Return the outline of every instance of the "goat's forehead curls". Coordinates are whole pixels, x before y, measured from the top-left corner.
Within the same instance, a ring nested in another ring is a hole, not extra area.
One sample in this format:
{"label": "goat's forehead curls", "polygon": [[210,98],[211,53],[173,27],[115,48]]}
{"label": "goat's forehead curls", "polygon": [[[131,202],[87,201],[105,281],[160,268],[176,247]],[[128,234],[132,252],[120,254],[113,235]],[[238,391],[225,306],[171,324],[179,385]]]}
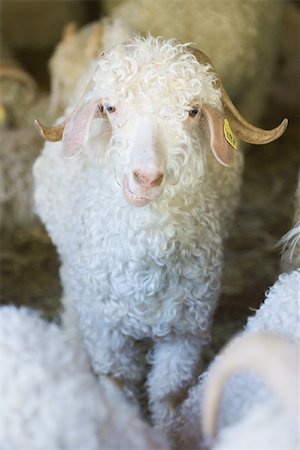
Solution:
{"label": "goat's forehead curls", "polygon": [[221,91],[215,86],[216,76],[209,64],[200,64],[188,47],[188,44],[182,44],[175,40],[166,40],[161,37],[155,38],[150,35],[144,38],[136,34],[130,41],[116,46],[104,53],[93,76],[96,91],[99,96],[118,98],[129,103],[138,97],[148,96],[161,107],[168,107],[176,108],[179,113],[186,109],[186,107],[194,102],[205,103],[220,108]]}

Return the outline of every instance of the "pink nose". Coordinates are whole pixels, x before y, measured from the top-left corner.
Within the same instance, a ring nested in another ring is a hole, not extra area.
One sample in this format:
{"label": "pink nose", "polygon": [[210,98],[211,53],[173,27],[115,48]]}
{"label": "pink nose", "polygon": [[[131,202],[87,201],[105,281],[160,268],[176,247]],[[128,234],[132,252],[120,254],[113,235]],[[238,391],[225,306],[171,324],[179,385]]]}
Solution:
{"label": "pink nose", "polygon": [[162,183],[164,176],[164,174],[160,171],[159,170],[151,172],[147,172],[143,170],[139,169],[137,169],[133,171],[134,178],[137,183],[143,186],[148,188],[159,187]]}

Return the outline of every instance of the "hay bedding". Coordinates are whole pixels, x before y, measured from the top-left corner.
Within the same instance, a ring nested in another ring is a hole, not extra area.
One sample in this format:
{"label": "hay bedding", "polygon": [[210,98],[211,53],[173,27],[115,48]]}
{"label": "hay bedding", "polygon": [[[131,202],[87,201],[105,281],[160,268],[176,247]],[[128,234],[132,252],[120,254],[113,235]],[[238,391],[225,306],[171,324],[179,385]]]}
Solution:
{"label": "hay bedding", "polygon": [[1,240],[1,303],[13,303],[19,306],[24,305],[41,310],[48,319],[52,319],[56,317],[60,309],[60,300],[61,290],[58,272],[58,261],[55,250],[50,242],[46,232],[41,225],[37,224],[29,228],[23,228],[14,229],[13,233],[7,231],[2,233]]}

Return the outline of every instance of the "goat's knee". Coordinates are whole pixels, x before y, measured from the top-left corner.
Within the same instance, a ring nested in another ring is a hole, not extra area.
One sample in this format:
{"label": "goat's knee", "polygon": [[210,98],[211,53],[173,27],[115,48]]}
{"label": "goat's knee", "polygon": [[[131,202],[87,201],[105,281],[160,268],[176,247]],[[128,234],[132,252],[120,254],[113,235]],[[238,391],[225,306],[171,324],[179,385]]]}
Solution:
{"label": "goat's knee", "polygon": [[200,371],[202,346],[204,341],[203,338],[192,336],[191,337],[179,338],[170,341],[162,342],[157,342],[154,347],[151,356],[152,369],[147,381],[151,413],[154,424],[166,431],[175,412],[186,396],[188,388],[192,385]]}
{"label": "goat's knee", "polygon": [[90,355],[94,371],[99,374],[113,375],[116,378],[122,380],[138,381],[143,378],[145,370],[145,362],[143,353],[140,349],[138,344],[131,338],[122,334],[118,331],[110,328],[101,328],[94,333],[94,336],[87,336],[85,340],[87,345],[88,352]]}

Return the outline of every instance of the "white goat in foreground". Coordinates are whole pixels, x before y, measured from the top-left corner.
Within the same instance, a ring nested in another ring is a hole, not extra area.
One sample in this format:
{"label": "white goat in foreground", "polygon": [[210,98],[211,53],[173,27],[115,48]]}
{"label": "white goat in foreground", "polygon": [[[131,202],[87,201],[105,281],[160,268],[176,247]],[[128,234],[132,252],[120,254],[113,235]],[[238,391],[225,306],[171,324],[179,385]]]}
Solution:
{"label": "white goat in foreground", "polygon": [[[65,321],[76,320],[96,373],[112,375],[130,389],[142,384],[146,375],[153,420],[160,427],[167,426],[175,407],[183,398],[186,390],[198,372],[202,344],[208,341],[210,324],[219,293],[222,267],[222,238],[227,232],[228,222],[237,203],[243,156],[234,149],[234,138],[229,130],[224,133],[224,119],[228,120],[237,136],[247,142],[266,143],[278,138],[286,128],[287,120],[271,131],[257,129],[242,118],[232,104],[207,57],[199,51],[175,41],[136,36],[131,41],[116,46],[102,55],[81,102],[62,124],[47,129],[36,123],[45,139],[62,143],[47,143],[34,168],[36,208],[58,250],[62,262],[61,275],[64,289]],[[153,347],[145,359],[145,345],[151,340]],[[153,366],[147,377],[149,363]]]}
{"label": "white goat in foreground", "polygon": [[[203,421],[205,435],[210,438],[210,442],[214,441],[213,450],[250,450],[254,449],[269,450],[298,450],[300,442],[299,422],[299,345],[281,336],[261,333],[247,333],[235,339],[223,350],[209,374],[204,388]],[[217,433],[218,414],[221,410],[225,415],[226,409],[221,407],[222,394],[225,394],[225,406],[230,408],[230,401],[237,407],[235,419],[225,426]],[[247,397],[248,388],[254,397],[259,398],[260,402],[249,407],[249,399],[243,399],[242,386],[245,390],[243,395]],[[252,373],[243,387],[241,382],[247,380],[245,373]],[[252,374],[258,375],[257,379],[265,383],[258,384]],[[231,386],[231,393],[226,395],[227,385]],[[243,403],[248,403],[247,409]],[[256,392],[253,385],[257,388]]]}
{"label": "white goat in foreground", "polygon": [[110,380],[103,380],[100,385],[93,375],[84,352],[70,341],[69,336],[55,324],[46,322],[35,312],[26,308],[17,309],[13,306],[2,306],[0,310],[0,444],[1,450],[95,450],[120,449],[151,450],[155,449],[166,450],[168,446],[165,440],[139,418],[136,410],[127,403],[118,388]]}

